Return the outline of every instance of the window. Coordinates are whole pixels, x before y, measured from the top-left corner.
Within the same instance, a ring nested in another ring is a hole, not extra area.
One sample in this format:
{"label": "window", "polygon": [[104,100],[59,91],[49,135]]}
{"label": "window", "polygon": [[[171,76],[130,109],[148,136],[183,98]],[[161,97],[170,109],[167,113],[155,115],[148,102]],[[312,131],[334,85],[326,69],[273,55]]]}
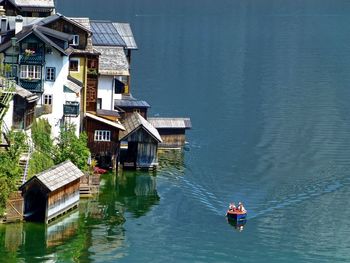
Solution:
{"label": "window", "polygon": [[53,67],[47,67],[46,70],[46,80],[49,81],[55,81],[55,68]]}
{"label": "window", "polygon": [[141,113],[140,109],[134,109],[133,112],[135,113],[139,113],[140,114]]}
{"label": "window", "polygon": [[44,105],[52,105],[52,95],[46,94],[43,95],[44,99]]}
{"label": "window", "polygon": [[73,35],[72,45],[77,46],[79,45],[79,35]]}
{"label": "window", "polygon": [[95,130],[94,139],[96,141],[111,141],[111,132],[108,130]]}
{"label": "window", "polygon": [[41,79],[41,66],[31,65],[21,65],[20,70],[20,78],[23,79]]}
{"label": "window", "polygon": [[119,80],[117,79],[115,79],[115,84],[114,82],[115,86],[114,93],[117,94],[123,94],[125,91],[125,84]]}
{"label": "window", "polygon": [[69,62],[69,70],[75,72],[79,72],[79,59],[71,59]]}

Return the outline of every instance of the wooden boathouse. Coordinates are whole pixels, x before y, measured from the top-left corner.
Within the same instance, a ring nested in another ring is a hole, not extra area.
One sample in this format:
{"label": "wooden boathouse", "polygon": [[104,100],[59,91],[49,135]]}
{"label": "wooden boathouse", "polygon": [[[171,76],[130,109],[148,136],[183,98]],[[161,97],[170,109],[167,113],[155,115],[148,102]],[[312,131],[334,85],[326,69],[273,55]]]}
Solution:
{"label": "wooden boathouse", "polygon": [[84,174],[72,162],[68,160],[45,171],[33,177],[20,187],[24,201],[24,219],[31,221],[43,221],[48,223],[63,214],[77,206],[80,198],[79,193],[80,179]]}
{"label": "wooden boathouse", "polygon": [[122,122],[122,123],[126,130],[121,132],[120,133],[119,138],[121,143],[120,156],[120,164],[125,168],[147,169],[151,169],[155,168],[158,164],[157,151],[158,153],[158,143],[163,142],[157,130],[145,119],[139,114],[139,113],[135,112]]}
{"label": "wooden boathouse", "polygon": [[191,129],[192,126],[190,118],[173,118],[151,117],[147,119],[158,131],[163,141],[159,146],[161,148],[180,148],[185,145],[185,141],[186,137],[185,134],[186,130]]}

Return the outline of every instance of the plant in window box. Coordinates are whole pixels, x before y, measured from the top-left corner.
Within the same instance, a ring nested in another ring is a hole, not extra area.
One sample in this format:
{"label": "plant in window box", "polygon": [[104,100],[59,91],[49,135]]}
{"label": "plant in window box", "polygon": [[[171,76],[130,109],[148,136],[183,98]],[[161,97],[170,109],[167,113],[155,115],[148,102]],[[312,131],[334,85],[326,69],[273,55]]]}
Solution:
{"label": "plant in window box", "polygon": [[35,51],[30,49],[25,49],[24,53],[25,57],[29,57],[35,54]]}
{"label": "plant in window box", "polygon": [[96,69],[88,69],[88,74],[92,75],[97,76],[98,74]]}

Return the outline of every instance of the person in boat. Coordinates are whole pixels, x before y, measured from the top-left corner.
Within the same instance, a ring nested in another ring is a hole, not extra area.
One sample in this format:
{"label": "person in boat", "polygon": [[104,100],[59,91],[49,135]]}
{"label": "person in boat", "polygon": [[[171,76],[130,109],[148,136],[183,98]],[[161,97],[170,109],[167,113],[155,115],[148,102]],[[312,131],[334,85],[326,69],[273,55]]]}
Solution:
{"label": "person in boat", "polygon": [[230,203],[229,206],[229,210],[232,211],[236,210],[237,209],[235,203]]}
{"label": "person in boat", "polygon": [[238,210],[241,212],[246,213],[247,212],[245,208],[246,207],[244,207],[242,202],[239,202],[238,206]]}

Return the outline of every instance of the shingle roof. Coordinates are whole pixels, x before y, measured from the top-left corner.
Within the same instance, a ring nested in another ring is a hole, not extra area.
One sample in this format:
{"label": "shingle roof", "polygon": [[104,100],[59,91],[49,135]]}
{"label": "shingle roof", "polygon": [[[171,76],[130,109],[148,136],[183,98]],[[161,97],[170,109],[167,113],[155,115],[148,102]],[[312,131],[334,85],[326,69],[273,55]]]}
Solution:
{"label": "shingle roof", "polygon": [[15,6],[22,7],[38,7],[49,8],[53,8],[55,7],[54,0],[10,0]]}
{"label": "shingle roof", "polygon": [[190,118],[171,118],[153,117],[149,117],[148,120],[155,128],[160,129],[164,128],[181,129],[191,129],[192,127],[191,121]]}
{"label": "shingle roof", "polygon": [[93,34],[92,35],[92,42],[94,46],[115,46],[126,47],[126,44],[123,39],[120,35],[113,23],[109,21],[90,21],[91,29]]}
{"label": "shingle roof", "polygon": [[131,96],[122,96],[122,99],[118,99],[114,100],[114,107],[129,108],[135,107],[142,108],[148,108],[151,106],[145,101],[136,99],[130,95]]}
{"label": "shingle roof", "polygon": [[120,36],[121,36],[125,43],[127,49],[137,49],[137,47],[132,31],[129,23],[113,23],[114,26],[117,30]]}
{"label": "shingle roof", "polygon": [[69,160],[66,161],[53,167],[49,169],[38,174],[33,177],[23,185],[20,187],[22,188],[36,178],[51,192],[56,190],[78,179],[85,174]]}
{"label": "shingle roof", "polygon": [[128,137],[140,128],[144,128],[147,132],[159,142],[162,142],[161,136],[159,134],[156,128],[153,127],[151,123],[150,123],[145,119],[139,114],[139,113],[135,112],[127,118],[121,123],[125,126],[125,131],[120,132],[119,135],[119,139],[122,140]]}
{"label": "shingle roof", "polygon": [[99,52],[100,53],[99,60],[99,73],[102,75],[110,75],[114,76],[119,75],[129,75],[129,64],[125,55],[123,47],[116,47],[98,46],[94,46],[95,50]]}
{"label": "shingle roof", "polygon": [[24,99],[26,99],[28,103],[34,102],[35,101],[39,99],[39,97],[35,94],[26,89],[23,88],[17,85],[16,86],[16,94],[23,98]]}
{"label": "shingle roof", "polygon": [[79,85],[72,81],[68,79],[67,79],[65,83],[64,82],[64,86],[71,90],[72,91],[76,93],[79,93],[81,91],[82,87],[82,86]]}

